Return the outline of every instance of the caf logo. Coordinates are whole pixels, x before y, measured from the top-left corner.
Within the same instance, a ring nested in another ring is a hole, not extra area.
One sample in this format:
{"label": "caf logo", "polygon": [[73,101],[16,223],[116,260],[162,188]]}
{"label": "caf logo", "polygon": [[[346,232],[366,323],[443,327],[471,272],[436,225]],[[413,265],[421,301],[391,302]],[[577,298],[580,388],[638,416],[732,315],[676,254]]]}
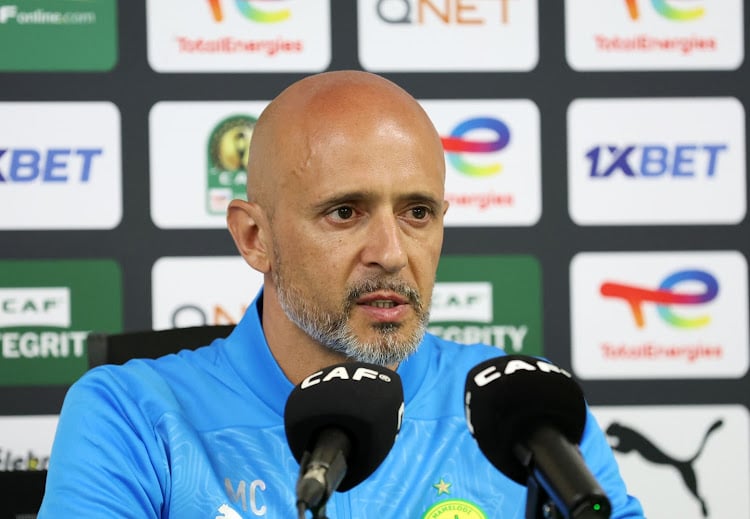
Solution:
{"label": "caf logo", "polygon": [[421,519],[487,519],[487,515],[474,504],[468,501],[459,499],[449,499],[437,503],[425,512]]}
{"label": "caf logo", "polygon": [[233,115],[219,122],[210,134],[207,150],[208,159],[207,176],[207,213],[224,215],[229,202],[234,198],[246,199],[246,191],[247,167],[250,142],[257,118],[247,115]]}

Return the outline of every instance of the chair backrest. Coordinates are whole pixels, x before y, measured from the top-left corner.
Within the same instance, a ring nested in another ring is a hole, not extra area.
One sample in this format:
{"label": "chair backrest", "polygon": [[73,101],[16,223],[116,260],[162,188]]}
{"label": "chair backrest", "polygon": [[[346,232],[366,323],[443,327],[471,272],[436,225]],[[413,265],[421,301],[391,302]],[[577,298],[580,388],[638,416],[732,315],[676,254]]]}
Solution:
{"label": "chair backrest", "polygon": [[122,364],[133,358],[155,358],[184,349],[194,349],[208,344],[217,338],[224,338],[233,330],[235,325],[207,325],[194,327],[109,334],[93,332],[88,335],[87,339],[89,368],[104,364]]}
{"label": "chair backrest", "polygon": [[40,507],[44,493],[47,474],[47,470],[30,470],[28,471],[0,471],[0,504],[0,517],[15,519],[31,519],[36,517]]}

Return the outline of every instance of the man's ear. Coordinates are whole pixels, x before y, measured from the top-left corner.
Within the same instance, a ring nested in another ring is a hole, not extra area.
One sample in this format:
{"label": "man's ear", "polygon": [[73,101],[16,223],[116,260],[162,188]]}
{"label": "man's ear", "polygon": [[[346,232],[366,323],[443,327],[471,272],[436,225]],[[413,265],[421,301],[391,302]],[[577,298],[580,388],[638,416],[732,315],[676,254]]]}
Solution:
{"label": "man's ear", "polygon": [[262,210],[257,204],[237,199],[230,202],[227,212],[227,225],[238,250],[247,263],[256,270],[264,274],[270,272],[270,257],[268,253],[267,230],[268,223]]}

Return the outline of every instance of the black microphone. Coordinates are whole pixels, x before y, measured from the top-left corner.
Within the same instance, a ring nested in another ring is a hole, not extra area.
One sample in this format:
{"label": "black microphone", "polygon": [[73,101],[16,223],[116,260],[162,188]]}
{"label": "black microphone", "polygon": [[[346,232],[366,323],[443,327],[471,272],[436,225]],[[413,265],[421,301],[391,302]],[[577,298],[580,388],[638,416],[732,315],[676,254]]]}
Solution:
{"label": "black microphone", "polygon": [[399,375],[384,367],[358,362],[350,362],[331,366],[310,375],[297,385],[288,398],[284,414],[286,436],[293,455],[301,465],[296,488],[298,510],[301,514],[310,509],[316,518],[323,512],[327,501],[334,491],[346,491],[363,481],[380,465],[392,448],[401,426],[404,408],[403,389]]}
{"label": "black microphone", "polygon": [[611,506],[606,495],[586,465],[578,447],[583,435],[586,419],[586,405],[582,390],[568,372],[546,361],[524,355],[507,355],[488,360],[477,365],[468,374],[465,387],[465,408],[468,425],[482,452],[495,467],[512,480],[529,487],[527,506],[527,517],[534,517],[532,508],[542,503],[535,503],[539,496],[549,497],[566,519],[610,518]]}

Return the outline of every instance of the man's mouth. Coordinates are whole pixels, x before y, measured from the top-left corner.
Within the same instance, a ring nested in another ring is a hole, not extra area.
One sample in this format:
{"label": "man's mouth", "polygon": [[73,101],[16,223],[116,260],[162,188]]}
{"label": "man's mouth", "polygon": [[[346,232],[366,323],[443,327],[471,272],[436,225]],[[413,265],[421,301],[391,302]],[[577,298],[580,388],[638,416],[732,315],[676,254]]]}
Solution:
{"label": "man's mouth", "polygon": [[366,306],[371,306],[379,308],[392,308],[399,305],[409,304],[409,299],[407,297],[391,291],[386,291],[380,290],[361,295],[361,296],[356,299],[356,304]]}
{"label": "man's mouth", "polygon": [[408,318],[411,307],[408,298],[403,297],[396,293],[381,291],[378,292],[366,294],[356,300],[356,304],[368,319],[379,325],[388,324],[392,326],[403,321]]}
{"label": "man's mouth", "polygon": [[368,306],[373,306],[379,308],[391,308],[398,304],[391,300],[375,300],[365,303]]}

